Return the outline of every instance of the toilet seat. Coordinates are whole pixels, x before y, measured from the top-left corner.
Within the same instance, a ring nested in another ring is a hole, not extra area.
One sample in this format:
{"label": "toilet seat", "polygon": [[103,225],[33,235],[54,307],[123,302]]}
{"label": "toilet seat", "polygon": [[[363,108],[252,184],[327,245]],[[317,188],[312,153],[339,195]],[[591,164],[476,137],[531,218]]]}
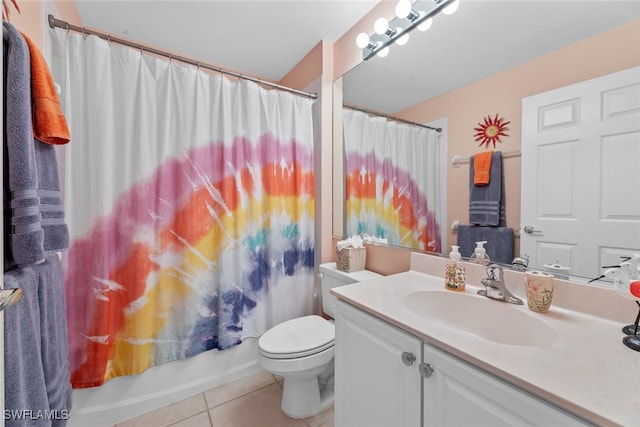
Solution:
{"label": "toilet seat", "polygon": [[304,357],[319,353],[334,346],[335,330],[333,323],[317,315],[311,315],[289,320],[279,324],[273,327],[260,337],[258,344],[259,352],[265,357],[275,359],[288,359]]}

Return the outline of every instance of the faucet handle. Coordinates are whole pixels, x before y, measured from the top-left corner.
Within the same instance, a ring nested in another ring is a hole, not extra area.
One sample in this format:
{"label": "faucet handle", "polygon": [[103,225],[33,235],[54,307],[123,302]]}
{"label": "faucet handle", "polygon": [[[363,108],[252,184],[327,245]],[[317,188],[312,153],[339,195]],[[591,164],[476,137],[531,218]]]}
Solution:
{"label": "faucet handle", "polygon": [[501,282],[503,282],[504,276],[503,268],[500,266],[496,264],[491,264],[485,268],[487,275],[489,279]]}

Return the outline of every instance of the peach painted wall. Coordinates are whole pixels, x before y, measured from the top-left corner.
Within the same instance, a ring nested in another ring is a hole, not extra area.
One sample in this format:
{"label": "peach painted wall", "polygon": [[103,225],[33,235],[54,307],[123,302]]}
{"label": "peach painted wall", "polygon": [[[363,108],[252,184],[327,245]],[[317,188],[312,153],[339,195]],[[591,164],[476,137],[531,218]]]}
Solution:
{"label": "peach painted wall", "polygon": [[15,27],[29,36],[43,53],[46,57],[46,50],[44,40],[44,33],[48,28],[47,19],[46,14],[55,11],[55,16],[60,19],[66,20],[70,22],[81,22],[74,1],[58,0],[53,1],[31,0],[17,0],[21,11],[18,15],[10,5],[10,12],[9,20]]}
{"label": "peach painted wall", "polygon": [[10,13],[9,16],[9,22],[15,26],[19,30],[23,32],[42,50],[43,32],[43,24],[42,20],[43,12],[43,5],[41,1],[26,1],[17,0],[20,9],[20,13],[14,10],[12,3],[8,1]]}
{"label": "peach painted wall", "polygon": [[[428,122],[445,116],[448,121],[447,159],[451,159],[456,154],[464,158],[484,150],[473,140],[474,128],[485,116],[499,114],[510,121],[508,136],[497,148],[504,152],[521,150],[522,98],[625,69],[640,65],[640,19],[584,40],[478,82],[448,93],[397,113],[401,117],[418,122]],[[456,169],[449,162],[447,169],[448,221],[445,226],[449,230],[448,241],[454,243],[457,239],[449,226],[455,219],[468,224],[469,170],[467,163]],[[521,191],[520,184],[521,158],[504,158],[506,193],[507,226],[517,229],[520,225],[520,205]],[[519,239],[516,239],[516,254],[519,253]]]}

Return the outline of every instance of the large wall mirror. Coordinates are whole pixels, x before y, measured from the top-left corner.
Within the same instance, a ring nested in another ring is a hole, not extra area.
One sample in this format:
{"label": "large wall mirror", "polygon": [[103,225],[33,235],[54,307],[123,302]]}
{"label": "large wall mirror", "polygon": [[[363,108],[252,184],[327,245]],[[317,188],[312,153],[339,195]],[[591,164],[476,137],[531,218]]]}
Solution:
{"label": "large wall mirror", "polygon": [[[386,58],[375,57],[359,64],[335,82],[335,97],[347,105],[396,117],[420,124],[444,124],[443,138],[446,144],[440,165],[446,200],[444,219],[438,225],[443,243],[439,253],[448,253],[450,245],[456,244],[456,233],[452,228],[453,222],[468,223],[469,164],[454,167],[451,160],[456,155],[463,159],[487,149],[474,140],[474,127],[487,116],[499,114],[510,122],[508,134],[494,149],[514,155],[503,160],[506,193],[507,225],[515,230],[515,255],[519,255],[522,236],[521,201],[532,193],[521,187],[522,164],[532,159],[522,157],[523,123],[522,111],[523,99],[542,93],[640,65],[640,1],[522,1],[468,0],[462,2],[457,12],[451,16],[437,15],[428,32],[412,31],[408,43],[403,46],[392,45]],[[336,126],[334,168],[334,203],[345,200],[343,167],[344,157],[341,126]],[[633,195],[628,201],[633,206],[625,211],[636,225],[630,232],[637,234],[636,242],[640,240],[640,174],[630,171],[627,182]],[[590,269],[573,271],[571,275],[590,279],[599,275],[602,264],[620,261],[616,251],[609,259],[595,258]],[[334,236],[345,236],[344,204],[334,211]],[[640,132],[626,142],[640,147]],[[632,156],[640,156],[640,150],[634,149]],[[542,265],[532,264],[531,268],[542,269]],[[640,89],[633,96],[640,96]]]}

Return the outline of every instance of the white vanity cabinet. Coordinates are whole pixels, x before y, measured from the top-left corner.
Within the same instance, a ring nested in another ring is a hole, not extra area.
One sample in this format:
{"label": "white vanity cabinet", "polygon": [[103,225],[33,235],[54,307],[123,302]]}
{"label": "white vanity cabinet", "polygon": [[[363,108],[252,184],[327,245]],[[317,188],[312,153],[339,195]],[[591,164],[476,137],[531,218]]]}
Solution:
{"label": "white vanity cabinet", "polygon": [[[584,422],[536,397],[529,394],[429,344],[425,344],[421,369],[429,371],[431,375],[424,379],[424,400],[423,404],[424,418],[424,427],[437,426],[490,426],[494,427],[505,426],[586,426]],[[428,364],[429,368],[423,368]]]}
{"label": "white vanity cabinet", "polygon": [[335,308],[336,335],[335,350],[335,426],[340,427],[399,427],[492,426],[584,426],[588,424],[555,406],[524,391],[432,345],[425,343],[419,338],[339,299]]}
{"label": "white vanity cabinet", "polygon": [[417,370],[421,357],[422,341],[416,337],[401,330],[342,301],[338,301],[335,308],[335,324],[336,328],[335,349],[335,427],[399,427],[404,426],[419,427],[421,423],[421,385],[422,379]]}

